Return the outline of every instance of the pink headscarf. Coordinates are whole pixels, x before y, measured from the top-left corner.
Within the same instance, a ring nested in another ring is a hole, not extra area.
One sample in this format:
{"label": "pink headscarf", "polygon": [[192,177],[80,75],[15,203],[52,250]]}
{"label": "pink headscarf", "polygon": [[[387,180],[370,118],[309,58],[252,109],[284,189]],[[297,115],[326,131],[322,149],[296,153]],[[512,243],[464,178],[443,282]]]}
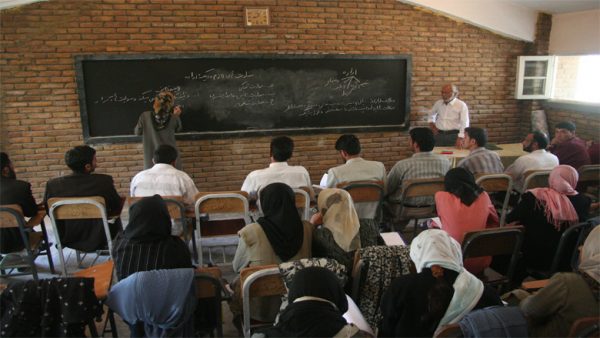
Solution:
{"label": "pink headscarf", "polygon": [[567,223],[569,226],[578,222],[578,214],[567,196],[571,196],[579,194],[574,188],[577,184],[578,180],[578,172],[572,167],[568,165],[559,165],[552,170],[549,176],[549,188],[539,188],[528,190],[535,196],[538,201],[544,208],[548,222],[553,224],[556,229],[560,230],[562,223]]}

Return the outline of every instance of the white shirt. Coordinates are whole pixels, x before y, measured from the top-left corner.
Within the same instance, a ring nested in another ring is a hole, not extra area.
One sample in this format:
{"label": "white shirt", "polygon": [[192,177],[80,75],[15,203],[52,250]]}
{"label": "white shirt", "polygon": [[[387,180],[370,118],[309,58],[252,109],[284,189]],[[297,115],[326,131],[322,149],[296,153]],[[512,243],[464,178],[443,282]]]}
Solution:
{"label": "white shirt", "polygon": [[436,127],[440,130],[446,131],[447,130],[459,130],[458,138],[464,138],[464,129],[469,126],[469,114],[467,105],[458,98],[455,98],[447,104],[441,99],[435,102],[429,117],[428,122],[435,122]]}
{"label": "white shirt", "polygon": [[184,203],[188,208],[192,208],[194,204],[194,198],[198,191],[192,179],[184,172],[175,168],[168,164],[158,163],[151,168],[140,172],[134,176],[131,183],[130,190],[131,197],[141,197],[150,196],[157,194],[164,196],[183,196]]}
{"label": "white shirt", "polygon": [[329,169],[327,176],[327,181],[326,186],[329,188],[335,188],[337,184],[344,182],[365,181],[369,180],[372,181],[383,181],[385,190],[386,172],[384,164],[380,162],[366,160],[360,157],[348,159],[345,164]]}
{"label": "white shirt", "polygon": [[543,149],[539,149],[525,155],[521,156],[515,160],[516,161],[507,168],[506,167],[505,173],[511,175],[514,180],[514,189],[520,192],[522,192],[524,181],[524,173],[529,170],[550,170],[559,165],[559,159],[553,154]]}
{"label": "white shirt", "polygon": [[252,171],[246,178],[240,190],[247,192],[250,196],[251,199],[256,199],[259,191],[266,186],[272,183],[278,182],[287,184],[292,188],[296,188],[305,187],[309,188],[311,199],[314,194],[312,190],[312,183],[308,172],[303,166],[290,166],[285,162],[271,162],[268,168]]}

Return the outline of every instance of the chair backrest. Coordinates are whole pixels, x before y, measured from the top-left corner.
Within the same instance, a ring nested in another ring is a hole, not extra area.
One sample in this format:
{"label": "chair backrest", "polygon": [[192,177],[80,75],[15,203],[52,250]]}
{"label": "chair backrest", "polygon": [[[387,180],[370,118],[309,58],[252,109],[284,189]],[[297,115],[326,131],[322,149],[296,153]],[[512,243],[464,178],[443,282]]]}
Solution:
{"label": "chair backrest", "polygon": [[243,319],[243,329],[244,337],[250,337],[251,333],[251,325],[250,300],[251,298],[271,296],[282,295],[286,294],[287,290],[277,265],[266,265],[264,266],[257,266],[245,268],[240,271],[240,280],[242,287]]}
{"label": "chair backrest", "polygon": [[405,200],[406,198],[421,197],[434,196],[436,192],[444,190],[444,177],[438,177],[434,178],[414,179],[404,180],[402,184],[402,195],[401,200]]}
{"label": "chair backrest", "polygon": [[94,290],[96,297],[100,300],[105,299],[112,284],[114,273],[114,264],[113,260],[108,260],[108,261],[98,264],[86,269],[75,272],[73,274],[74,277],[90,278],[94,278]]}
{"label": "chair backrest", "polygon": [[501,227],[505,225],[505,220],[509,201],[510,193],[512,189],[513,185],[513,181],[511,176],[506,174],[485,174],[479,176],[476,180],[476,184],[482,187],[487,193],[501,192],[505,193],[504,199],[502,205],[500,219],[500,225]]}
{"label": "chair backrest", "polygon": [[26,233],[26,225],[21,206],[16,204],[12,204],[8,205],[0,205],[0,228],[4,229],[13,228],[18,228],[22,243],[27,252],[27,258],[22,257],[14,262],[10,262],[9,255],[6,255],[6,262],[2,258],[1,265],[2,273],[4,276],[4,269],[9,269],[13,270],[15,269],[29,267],[32,271],[24,273],[15,273],[15,275],[32,274],[34,279],[38,280],[37,270],[34,263],[35,253],[32,244],[40,244],[38,243],[34,243],[34,237],[31,242]]}
{"label": "chair backrest", "polygon": [[524,191],[535,188],[549,187],[548,180],[551,170],[529,170],[524,173],[525,180],[524,178],[523,192]]}
{"label": "chair backrest", "polygon": [[[183,201],[183,196],[161,196],[165,202],[167,206],[171,219],[182,220],[183,217],[185,217],[185,207]],[[138,202],[145,197],[127,197],[128,202],[130,206]]]}
{"label": "chair backrest", "polygon": [[600,317],[585,317],[577,319],[571,326],[568,337],[596,337],[600,336]]}
{"label": "chair backrest", "polygon": [[345,182],[339,183],[336,187],[347,191],[351,196],[359,218],[364,219],[375,219],[378,215],[382,206],[384,196],[383,181],[353,181],[351,182]]}
{"label": "chair backrest", "polygon": [[573,267],[573,265],[577,265],[579,250],[579,245],[582,245],[590,231],[595,225],[588,221],[589,222],[584,222],[571,226],[562,233],[549,271],[547,275],[549,277],[555,273],[561,271],[570,271]]}
{"label": "chair backrest", "polygon": [[22,225],[25,226],[22,209],[20,205],[14,204],[8,205],[0,205],[0,228],[18,228]]}
{"label": "chair backrest", "polygon": [[298,188],[294,189],[295,197],[295,204],[300,214],[302,219],[308,221],[310,216],[309,217],[310,211],[310,198],[309,194],[306,190]]}
{"label": "chair backrest", "polygon": [[579,176],[577,187],[577,191],[584,193],[588,192],[588,187],[595,187],[595,191],[590,195],[597,200],[599,196],[600,184],[600,165],[585,165],[578,168]]}
{"label": "chair backrest", "polygon": [[[222,320],[222,295],[225,291],[221,282],[222,274],[221,270],[217,267],[202,267],[196,269],[195,280],[195,292],[196,298],[206,300],[212,299],[213,301],[208,303],[202,302],[197,305],[200,306],[205,305],[209,307],[202,310],[201,313],[206,314],[214,314],[214,323],[212,315],[209,320],[205,318],[209,327],[203,328],[201,329],[209,329],[212,334],[213,329],[217,331],[216,337],[223,337]],[[214,308],[210,308],[212,304]],[[196,330],[200,329],[198,326]]]}
{"label": "chair backrest", "polygon": [[91,196],[87,197],[61,197],[51,198],[47,201],[49,209],[48,214],[50,218],[57,243],[59,254],[59,259],[61,263],[64,276],[68,275],[63,252],[63,248],[58,231],[57,220],[63,220],[90,219],[101,219],[103,223],[105,234],[107,240],[110,257],[114,259],[112,251],[112,239],[109,227],[104,198],[100,196]]}

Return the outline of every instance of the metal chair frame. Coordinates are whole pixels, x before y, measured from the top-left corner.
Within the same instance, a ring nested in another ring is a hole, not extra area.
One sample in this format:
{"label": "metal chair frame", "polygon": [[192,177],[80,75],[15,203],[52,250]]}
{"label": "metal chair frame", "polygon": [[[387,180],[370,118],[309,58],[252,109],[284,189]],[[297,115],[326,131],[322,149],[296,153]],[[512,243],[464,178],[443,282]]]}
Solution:
{"label": "metal chair frame", "polygon": [[[251,337],[251,321],[250,306],[251,290],[252,286],[259,282],[264,277],[280,275],[279,267],[275,266],[273,267],[267,267],[263,269],[258,270],[252,273],[243,281],[242,290],[243,318],[243,333],[246,338]],[[274,290],[269,290],[273,292],[269,295],[280,295],[280,291],[276,289]],[[283,280],[280,282],[283,283]]]}
{"label": "metal chair frame", "polygon": [[310,197],[308,193],[303,189],[297,188],[293,189],[293,190],[295,194],[295,200],[296,206],[298,209],[302,208],[302,211],[300,212],[302,220],[304,220],[308,221],[310,218]]}
{"label": "metal chair frame", "polygon": [[506,217],[510,196],[513,186],[513,181],[511,176],[506,174],[486,174],[479,176],[476,180],[476,184],[480,185],[486,192],[505,192],[505,196],[502,205],[500,220],[500,227],[503,227],[505,225]]}

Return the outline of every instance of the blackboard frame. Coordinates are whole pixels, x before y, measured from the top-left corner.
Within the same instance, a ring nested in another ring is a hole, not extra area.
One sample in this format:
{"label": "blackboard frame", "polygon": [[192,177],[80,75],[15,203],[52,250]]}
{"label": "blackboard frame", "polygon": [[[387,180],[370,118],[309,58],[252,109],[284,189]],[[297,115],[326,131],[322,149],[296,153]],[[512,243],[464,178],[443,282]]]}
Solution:
{"label": "blackboard frame", "polygon": [[404,95],[405,99],[403,123],[391,125],[324,127],[261,129],[212,132],[185,132],[176,134],[176,139],[183,140],[220,139],[278,135],[284,134],[288,135],[309,134],[334,133],[368,132],[379,131],[399,131],[408,130],[410,119],[412,64],[412,56],[407,54],[380,55],[336,54],[189,54],[137,54],[81,55],[75,56],[75,63],[76,77],[80,115],[84,141],[87,144],[135,143],[141,141],[141,136],[132,135],[99,136],[91,136],[89,117],[87,110],[83,63],[90,60],[159,60],[228,58],[233,59],[307,59],[382,60],[402,60],[406,62],[406,79]]}

